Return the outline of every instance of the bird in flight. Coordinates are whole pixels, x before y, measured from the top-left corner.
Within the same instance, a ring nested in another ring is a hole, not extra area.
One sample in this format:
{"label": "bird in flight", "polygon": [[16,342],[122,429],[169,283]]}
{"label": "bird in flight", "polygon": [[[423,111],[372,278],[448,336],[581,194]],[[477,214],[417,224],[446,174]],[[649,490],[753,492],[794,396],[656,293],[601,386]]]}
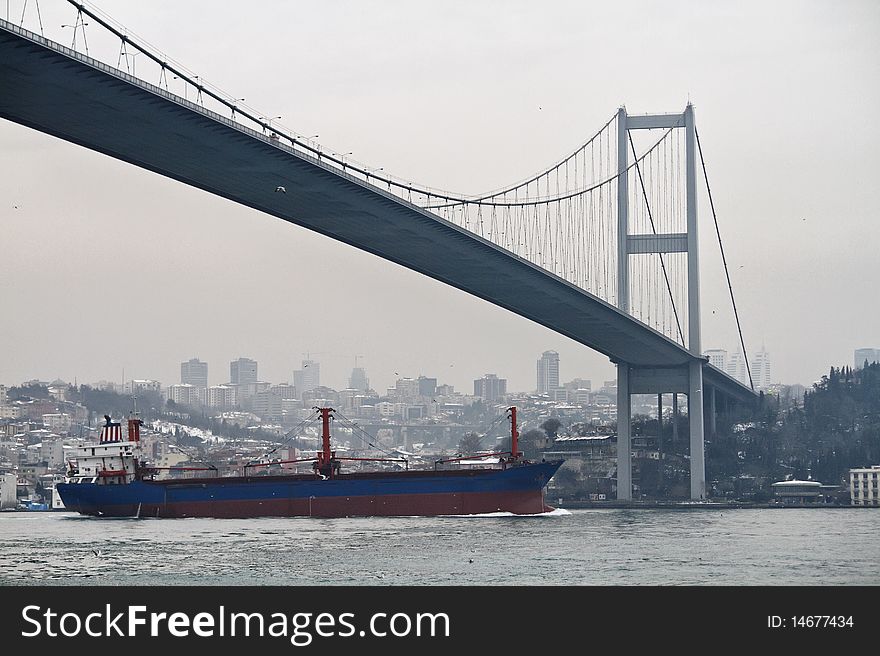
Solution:
{"label": "bird in flight", "polygon": [[283,186],[277,186],[275,190],[276,194],[277,192],[286,193],[286,188]]}

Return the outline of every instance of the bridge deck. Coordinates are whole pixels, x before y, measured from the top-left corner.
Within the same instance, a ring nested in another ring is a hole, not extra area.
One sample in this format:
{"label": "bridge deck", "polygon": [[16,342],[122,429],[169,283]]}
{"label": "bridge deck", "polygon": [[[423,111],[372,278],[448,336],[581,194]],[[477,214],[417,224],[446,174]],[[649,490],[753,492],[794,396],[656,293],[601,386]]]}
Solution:
{"label": "bridge deck", "polygon": [[[593,295],[487,241],[393,195],[292,149],[278,146],[263,135],[160,89],[39,37],[12,32],[0,25],[0,117],[47,133],[226,198],[325,235],[434,278],[532,320],[619,361],[639,366],[682,366],[694,357],[677,343]],[[748,399],[752,392],[716,369],[707,366],[707,383],[731,395]],[[288,193],[274,192],[280,184]]]}

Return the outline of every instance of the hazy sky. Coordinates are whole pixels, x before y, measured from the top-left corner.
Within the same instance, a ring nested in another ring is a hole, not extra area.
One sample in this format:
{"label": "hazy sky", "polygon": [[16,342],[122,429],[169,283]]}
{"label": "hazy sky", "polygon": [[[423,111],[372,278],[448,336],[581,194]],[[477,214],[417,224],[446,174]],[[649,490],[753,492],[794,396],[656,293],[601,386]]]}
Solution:
{"label": "hazy sky", "polygon": [[[774,2],[241,2],[104,0],[97,6],[195,73],[300,134],[317,134],[324,147],[412,181],[471,194],[514,182],[562,158],[595,132],[624,103],[630,113],[680,111],[690,98],[695,109],[749,350],[766,345],[776,381],[810,383],[834,365],[851,364],[854,347],[880,347],[880,196],[876,110],[880,103],[880,2]],[[179,363],[193,356],[208,361],[210,384],[228,381],[230,360],[244,355],[258,360],[261,379],[287,382],[307,351],[322,364],[322,384],[343,388],[357,354],[377,391],[401,376],[429,375],[471,392],[473,379],[489,371],[507,378],[511,391],[535,388],[535,359],[546,349],[559,350],[561,378],[611,379],[614,370],[606,358],[525,319],[383,260],[242,206],[15,124],[0,120],[0,383],[15,384],[30,378],[90,381],[136,377],[179,383]],[[703,347],[735,347],[736,339],[708,206],[701,208]],[[40,2],[47,37],[69,42],[74,14],[63,0]],[[12,0],[10,12],[18,23],[24,2]]]}

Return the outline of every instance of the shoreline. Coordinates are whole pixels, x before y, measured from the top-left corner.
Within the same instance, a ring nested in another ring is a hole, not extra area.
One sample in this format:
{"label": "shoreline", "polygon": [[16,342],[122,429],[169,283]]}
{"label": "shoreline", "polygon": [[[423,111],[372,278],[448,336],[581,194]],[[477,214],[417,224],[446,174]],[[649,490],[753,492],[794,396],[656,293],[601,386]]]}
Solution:
{"label": "shoreline", "polygon": [[706,502],[654,500],[628,501],[607,500],[603,501],[573,501],[558,503],[549,502],[555,508],[568,509],[666,509],[687,510],[694,509],[698,510],[751,509],[859,509],[880,508],[876,506],[862,506],[838,504],[799,504],[771,503],[704,501]]}

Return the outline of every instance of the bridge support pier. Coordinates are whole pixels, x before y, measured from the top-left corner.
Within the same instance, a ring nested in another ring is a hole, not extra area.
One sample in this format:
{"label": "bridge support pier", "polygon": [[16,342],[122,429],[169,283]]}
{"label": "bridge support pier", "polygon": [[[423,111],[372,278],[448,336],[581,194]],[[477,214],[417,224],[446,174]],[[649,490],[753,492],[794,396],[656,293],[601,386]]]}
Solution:
{"label": "bridge support pier", "polygon": [[679,440],[678,431],[678,419],[679,415],[678,406],[678,393],[672,393],[672,441],[674,445],[677,445]]}
{"label": "bridge support pier", "polygon": [[716,394],[716,390],[714,386],[707,386],[708,396],[708,407],[707,411],[708,427],[708,434],[710,438],[715,438],[717,431],[717,417]]}
{"label": "bridge support pier", "polygon": [[630,366],[626,363],[617,363],[617,500],[632,500],[632,460],[631,435]]}
{"label": "bridge support pier", "polygon": [[703,391],[702,361],[694,360],[689,365],[689,381],[688,410],[690,442],[690,482],[691,500],[697,501],[706,499],[705,464],[704,432]]}

